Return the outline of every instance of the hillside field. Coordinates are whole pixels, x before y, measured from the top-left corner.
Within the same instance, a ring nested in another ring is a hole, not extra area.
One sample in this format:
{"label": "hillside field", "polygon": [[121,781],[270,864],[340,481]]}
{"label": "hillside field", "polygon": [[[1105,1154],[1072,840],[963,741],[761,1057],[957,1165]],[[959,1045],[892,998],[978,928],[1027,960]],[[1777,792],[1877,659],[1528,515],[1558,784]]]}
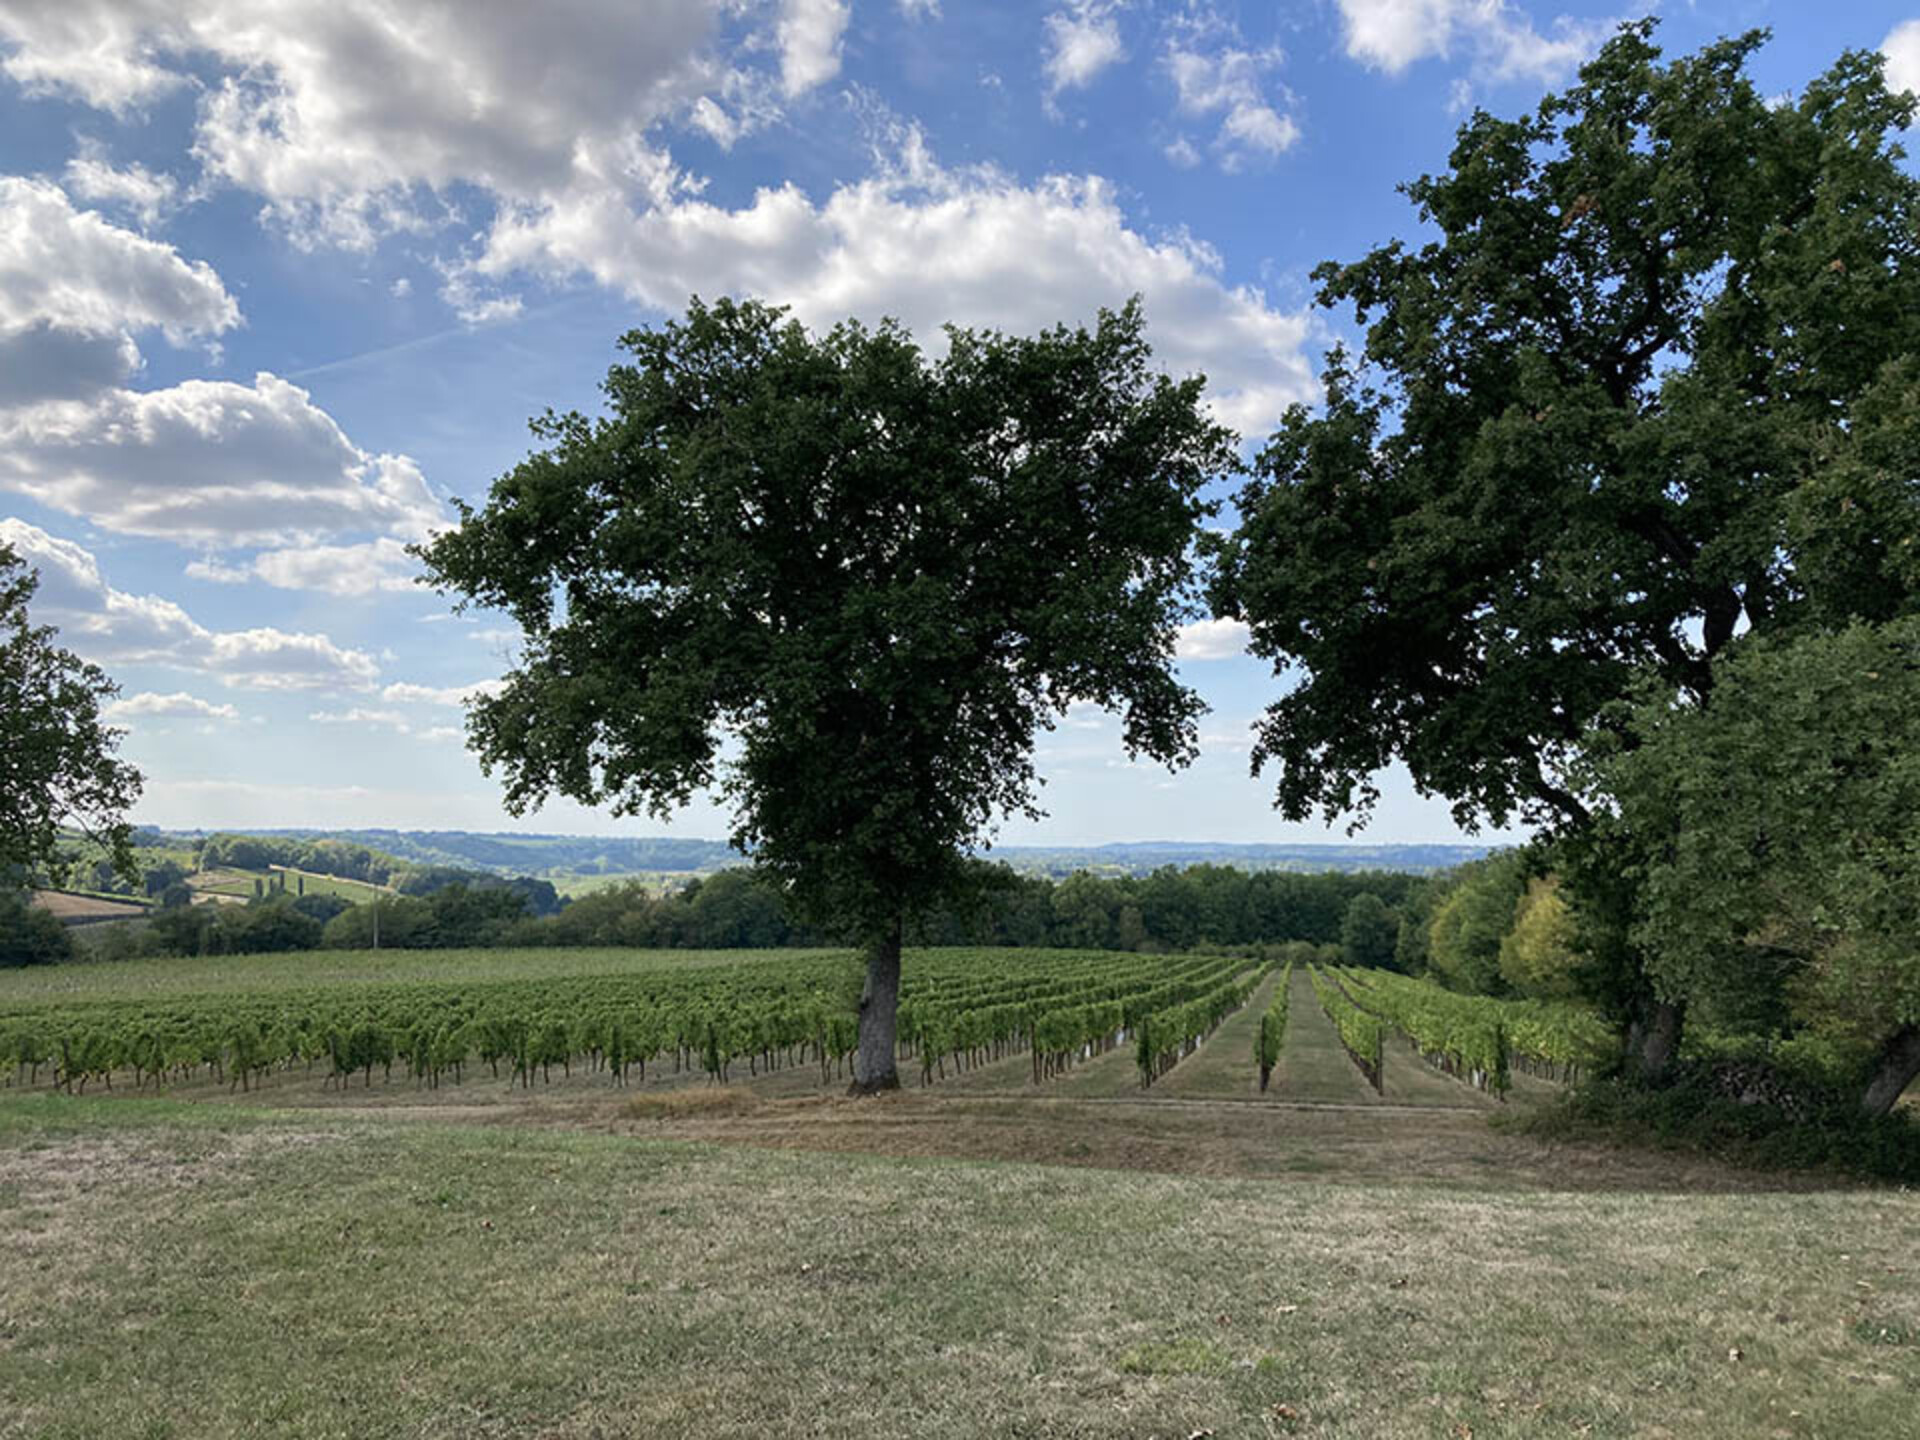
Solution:
{"label": "hillside field", "polygon": [[[1743,1174],[1699,1159],[1530,1140],[1498,1121],[1556,1089],[1521,1074],[1504,1102],[1438,1070],[1392,1036],[1379,1091],[1363,1079],[1300,967],[1252,972],[1245,1000],[1146,1090],[1129,1044],[1082,1055],[1038,1085],[1031,1053],[949,1055],[924,1086],[919,1060],[904,1060],[902,1093],[850,1101],[815,1062],[735,1065],[726,1084],[662,1054],[622,1085],[582,1060],[516,1081],[470,1063],[461,1082],[430,1085],[399,1063],[334,1083],[324,1059],[263,1069],[245,1095],[206,1065],[171,1072],[161,1087],[70,1096],[7,1066],[0,1121],[0,1436],[570,1436],[895,1434],[1178,1437],[1905,1436],[1920,1400],[1920,1196],[1799,1176]],[[850,952],[361,952],[101,964],[0,974],[0,1017],[195,1013],[389,1003],[419,993],[570,995],[777,993],[788,975],[858,980]],[[977,970],[1008,986],[1136,957],[910,951],[927,996]],[[1284,992],[1289,1019],[1272,1085],[1259,1091],[1252,1044],[1259,1017]]]}

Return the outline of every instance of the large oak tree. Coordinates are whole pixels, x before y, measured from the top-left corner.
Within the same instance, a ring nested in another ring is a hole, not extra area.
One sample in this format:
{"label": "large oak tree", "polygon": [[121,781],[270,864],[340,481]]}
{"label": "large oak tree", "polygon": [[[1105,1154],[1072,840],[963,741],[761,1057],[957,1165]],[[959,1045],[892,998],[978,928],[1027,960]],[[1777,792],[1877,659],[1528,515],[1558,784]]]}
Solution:
{"label": "large oak tree", "polygon": [[423,550],[432,580],[463,599],[510,612],[527,638],[504,690],[475,704],[469,732],[484,765],[502,770],[516,812],[556,791],[587,803],[662,815],[716,784],[735,807],[734,842],[785,885],[804,917],[855,938],[867,951],[855,1089],[895,1086],[894,1032],[903,927],[916,915],[959,897],[978,872],[966,855],[1002,815],[1036,812],[1035,734],[1075,700],[1118,710],[1128,751],[1175,765],[1192,756],[1200,702],[1172,673],[1176,625],[1191,613],[1202,486],[1234,464],[1232,437],[1203,413],[1200,380],[1173,381],[1153,370],[1137,306],[1027,339],[950,329],[945,357],[931,360],[899,326],[844,323],[818,336],[760,303],[717,302],[621,340],[633,359],[608,373],[604,417],[550,413],[534,427],[546,447],[496,482],[489,501]]}
{"label": "large oak tree", "polygon": [[[1591,891],[1604,892],[1627,870],[1592,842],[1593,797],[1580,795],[1567,775],[1587,733],[1640,675],[1708,704],[1716,657],[1746,631],[1766,633],[1879,618],[1914,608],[1915,470],[1910,465],[1920,355],[1920,186],[1900,163],[1913,97],[1889,93],[1878,54],[1853,53],[1782,103],[1745,74],[1763,33],[1666,62],[1649,21],[1625,26],[1581,72],[1581,79],[1517,120],[1478,113],[1460,131],[1446,171],[1403,187],[1432,238],[1315,271],[1326,307],[1349,306],[1366,331],[1358,358],[1336,353],[1327,367],[1325,408],[1286,416],[1241,497],[1239,531],[1220,546],[1216,609],[1251,623],[1253,649],[1299,683],[1267,710],[1255,764],[1279,766],[1278,805],[1292,819],[1373,801],[1375,774],[1401,760],[1423,791],[1448,797],[1463,824],[1531,822],[1566,840]],[[1658,1072],[1677,1045],[1684,996],[1656,985],[1622,923],[1606,990],[1636,1022],[1633,1030],[1647,1070]],[[1589,916],[1621,899],[1587,896]]]}

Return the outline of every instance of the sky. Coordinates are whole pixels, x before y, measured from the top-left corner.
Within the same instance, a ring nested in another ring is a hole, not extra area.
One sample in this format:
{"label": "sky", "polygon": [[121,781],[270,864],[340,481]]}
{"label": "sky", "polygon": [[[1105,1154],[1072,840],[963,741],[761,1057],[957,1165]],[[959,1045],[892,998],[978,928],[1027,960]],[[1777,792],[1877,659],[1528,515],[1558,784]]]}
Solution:
{"label": "sky", "polygon": [[[1290,403],[1313,403],[1320,358],[1352,320],[1312,307],[1312,266],[1422,233],[1397,184],[1443,167],[1455,129],[1474,107],[1515,115],[1565,83],[1621,20],[1655,12],[1671,54],[1761,25],[1774,32],[1752,69],[1767,94],[1790,95],[1847,48],[1884,49],[1893,82],[1920,89],[1920,1],[1291,0],[1279,4],[1081,0],[542,0],[0,0],[0,537],[40,571],[34,616],[121,685],[110,715],[147,783],[134,818],[171,827],[344,826],[724,836],[728,816],[705,800],[664,824],[558,802],[516,819],[463,745],[462,701],[512,666],[515,633],[420,587],[405,547],[444,526],[533,448],[525,421],[548,408],[594,410],[619,334],[681,312],[689,296],[751,295],[788,306],[808,325],[896,316],[938,351],[943,322],[1025,333],[1142,296],[1157,361],[1176,374],[1205,373],[1213,410],[1255,447]],[[1076,708],[1038,746],[1046,820],[1007,824],[1004,842],[1341,840],[1346,825],[1285,824],[1248,768],[1248,725],[1284,686],[1231,623],[1199,621],[1181,634],[1179,670],[1209,703],[1198,762],[1179,775],[1127,763],[1113,718]],[[1393,773],[1363,838],[1382,843],[1457,839],[1447,807]]]}

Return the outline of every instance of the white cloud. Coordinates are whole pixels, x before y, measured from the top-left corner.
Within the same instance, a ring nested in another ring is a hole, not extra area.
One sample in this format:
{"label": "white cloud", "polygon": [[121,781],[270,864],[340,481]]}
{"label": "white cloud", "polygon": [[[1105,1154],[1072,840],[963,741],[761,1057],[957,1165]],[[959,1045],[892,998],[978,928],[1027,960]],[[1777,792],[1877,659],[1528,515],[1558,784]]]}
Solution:
{"label": "white cloud", "polygon": [[[0,66],[31,93],[65,94],[102,108],[123,111],[190,83],[200,89],[194,151],[208,175],[266,196],[273,212],[301,237],[365,246],[381,233],[444,220],[451,210],[420,195],[469,182],[512,199],[533,199],[590,179],[620,183],[630,167],[646,165],[646,130],[712,89],[725,89],[728,73],[711,52],[723,18],[762,7],[725,0],[546,0],[541,5],[460,3],[456,0],[334,0],[324,5],[290,5],[278,0],[17,0],[0,11],[0,39],[13,47]],[[782,73],[802,74],[821,32],[803,27]],[[211,60],[220,73],[211,83],[189,78],[188,65]],[[789,0],[788,9],[820,11],[821,1]]]}
{"label": "white cloud", "polygon": [[409,736],[424,742],[439,743],[464,740],[464,733],[459,727],[440,725],[418,728],[402,714],[394,711],[363,707],[354,707],[344,711],[318,710],[307,715],[310,721],[325,725],[351,727],[363,730],[387,730],[399,735]]}
{"label": "white cloud", "polygon": [[850,16],[847,0],[782,0],[781,15],[777,28],[782,91],[790,100],[832,79],[840,71],[842,43]]}
{"label": "white cloud", "polygon": [[251,384],[196,380],[153,392],[115,390],[90,400],[49,402],[0,415],[0,484],[112,531],[222,547],[268,544],[356,530],[376,530],[421,537],[441,518],[441,509],[414,463],[405,456],[371,455],[357,448],[305,390],[264,371]]}
{"label": "white cloud", "polygon": [[82,199],[124,207],[143,227],[152,228],[175,206],[179,183],[170,174],[156,173],[137,163],[115,168],[98,141],[82,140],[79,154],[68,163],[64,178],[66,190]]}
{"label": "white cloud", "polygon": [[1188,137],[1180,136],[1165,146],[1163,152],[1168,160],[1178,168],[1189,169],[1196,167],[1203,161],[1201,154]]}
{"label": "white cloud", "polygon": [[1554,22],[1551,35],[1543,35],[1510,0],[1338,0],[1346,25],[1346,50],[1350,57],[1395,75],[1429,56],[1451,57],[1458,47],[1470,53],[1476,72],[1493,81],[1530,80],[1546,83],[1567,74],[1592,52],[1611,27],[1611,21],[1580,22],[1564,16]]}
{"label": "white cloud", "polygon": [[240,714],[232,704],[214,704],[183,692],[168,694],[144,692],[109,703],[102,712],[104,718],[114,721],[142,717],[236,720]]}
{"label": "white cloud", "polygon": [[1895,91],[1920,91],[1920,18],[1905,21],[1895,27],[1882,42],[1881,49],[1886,59],[1885,76],[1889,88]]}
{"label": "white cloud", "polygon": [[397,712],[361,707],[355,707],[345,711],[317,710],[306,717],[313,722],[332,725],[348,725],[366,728],[384,728],[406,733],[410,728],[405,716]]}
{"label": "white cloud", "polygon": [[40,584],[30,608],[36,622],[58,626],[63,642],[84,657],[103,664],[146,663],[210,675],[231,686],[267,690],[364,689],[377,679],[378,663],[366,653],[340,647],[323,634],[292,633],[266,627],[240,631],[212,631],[195,622],[179,605],[156,596],[139,596],[112,589],[90,551],[16,519],[0,520],[0,538],[38,572]]}
{"label": "white cloud", "polygon": [[1222,23],[1217,21],[1194,27],[1168,43],[1165,62],[1176,86],[1178,110],[1190,117],[1221,116],[1213,147],[1225,169],[1238,169],[1248,157],[1272,157],[1290,148],[1299,138],[1299,127],[1292,117],[1277,110],[1264,94],[1262,74],[1279,66],[1284,57],[1277,47],[1256,51],[1240,47],[1231,31],[1222,34]]}
{"label": "white cloud", "polygon": [[675,312],[690,293],[754,295],[791,305],[805,323],[824,326],[850,315],[897,317],[938,350],[943,322],[1026,333],[1143,295],[1155,354],[1173,373],[1205,372],[1219,416],[1247,434],[1271,427],[1288,404],[1313,395],[1312,372],[1302,351],[1311,321],[1270,307],[1261,291],[1220,282],[1217,253],[1181,234],[1150,240],[1128,226],[1111,183],[1097,177],[1051,176],[1025,186],[993,170],[944,171],[928,156],[917,132],[899,135],[900,160],[866,181],[840,186],[818,205],[793,184],[763,190],[740,210],[689,199],[639,214],[613,196],[501,218],[475,268],[498,281],[520,271],[559,279],[583,272],[646,305]]}
{"label": "white cloud", "polygon": [[113,225],[96,213],[78,211],[58,185],[17,176],[0,176],[0,410],[39,401],[93,395],[125,381],[142,363],[133,334],[158,329],[174,346],[214,337],[240,323],[240,310],[210,265],[183,260],[174,248]]}
{"label": "white cloud", "polygon": [[897,0],[897,8],[903,16],[911,20],[938,19],[942,15],[941,0]]}
{"label": "white cloud", "polygon": [[433,687],[410,682],[396,682],[388,684],[380,692],[381,699],[390,703],[407,703],[428,704],[455,708],[464,706],[475,698],[499,694],[505,687],[505,682],[497,679],[485,679],[461,686]]}
{"label": "white cloud", "polygon": [[1205,661],[1232,658],[1244,653],[1250,634],[1248,626],[1243,621],[1211,618],[1182,625],[1177,632],[1175,654],[1178,659]]}
{"label": "white cloud", "polygon": [[185,569],[189,577],[222,583],[242,583],[256,579],[276,588],[349,596],[414,591],[419,567],[400,540],[384,537],[367,543],[338,546],[319,545],[264,551],[242,565],[233,565],[213,558],[190,563]]}
{"label": "white cloud", "polygon": [[264,372],[250,385],[201,379],[146,393],[122,387],[142,363],[134,334],[156,329],[175,346],[214,337],[241,323],[239,309],[212,268],[73,205],[63,190],[44,182],[0,176],[0,489],[11,489],[113,531],[221,547],[305,540],[353,531],[419,537],[441,518],[441,509],[411,459],[362,452],[301,388]]}
{"label": "white cloud", "polygon": [[1105,69],[1127,58],[1112,5],[1104,0],[1071,0],[1068,9],[1051,13],[1044,18],[1045,50],[1043,62],[1049,98],[1069,89],[1087,88]]}

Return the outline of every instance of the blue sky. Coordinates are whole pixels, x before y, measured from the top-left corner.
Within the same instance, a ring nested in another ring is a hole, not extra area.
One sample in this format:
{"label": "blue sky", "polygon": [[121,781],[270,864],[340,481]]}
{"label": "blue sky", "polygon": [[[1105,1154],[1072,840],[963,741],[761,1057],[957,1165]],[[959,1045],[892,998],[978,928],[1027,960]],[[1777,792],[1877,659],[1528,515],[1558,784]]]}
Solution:
{"label": "blue sky", "polygon": [[[958,0],[551,0],[540,6],[422,0],[0,0],[0,535],[42,571],[38,616],[121,682],[125,752],[148,776],[137,818],[167,825],[354,825],[655,834],[661,827],[560,803],[515,822],[462,746],[460,697],[510,664],[512,635],[415,587],[404,551],[528,451],[525,419],[548,406],[591,408],[619,332],[678,310],[688,294],[759,294],[814,322],[896,315],[935,343],[942,321],[1028,331],[1142,294],[1157,355],[1173,370],[1205,370],[1216,411],[1255,442],[1290,401],[1311,399],[1320,355],[1347,321],[1310,308],[1311,266],[1417,232],[1396,184],[1443,165],[1454,128],[1473,106],[1514,114],[1564,82],[1620,19],[1653,10],[1674,53],[1759,25],[1775,32],[1754,71],[1769,93],[1791,93],[1846,48],[1885,48],[1895,81],[1920,87],[1920,0],[1817,5],[1750,0],[1601,4],[1520,0],[1298,0],[1294,3],[962,3]],[[1341,830],[1282,824],[1246,763],[1246,727],[1280,684],[1225,625],[1199,625],[1183,639],[1182,671],[1211,704],[1199,762],[1180,776],[1128,766],[1108,718],[1075,712],[1039,748],[1049,819],[1007,826],[1007,841],[1340,839]],[[1391,776],[1367,839],[1453,839],[1445,806]],[[725,815],[702,803],[674,821],[675,834],[723,835]]]}

